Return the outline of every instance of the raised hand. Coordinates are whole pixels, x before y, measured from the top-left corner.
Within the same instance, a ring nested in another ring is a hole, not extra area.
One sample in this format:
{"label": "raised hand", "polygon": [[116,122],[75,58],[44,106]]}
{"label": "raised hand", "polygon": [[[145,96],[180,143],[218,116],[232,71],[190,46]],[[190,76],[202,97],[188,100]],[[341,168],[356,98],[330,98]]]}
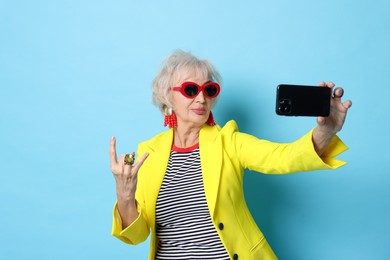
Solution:
{"label": "raised hand", "polygon": [[[137,181],[137,175],[139,169],[147,158],[148,154],[146,153],[141,157],[135,165],[125,163],[125,154],[121,154],[119,161],[117,160],[116,145],[116,138],[112,136],[110,143],[110,160],[111,170],[115,179],[116,183],[116,190],[118,202],[118,210],[121,217],[122,218],[123,228],[127,226],[133,222],[138,216],[138,214],[135,200],[135,196]],[[135,154],[133,151],[132,155],[134,158]]]}
{"label": "raised hand", "polygon": [[352,101],[348,100],[342,103],[341,99],[345,91],[340,87],[334,88],[335,84],[332,82],[327,83],[321,82],[318,87],[328,87],[332,89],[333,93],[331,100],[330,109],[330,113],[328,117],[317,117],[317,126],[313,132],[313,139],[314,147],[317,153],[321,155],[335,134],[341,130],[345,122],[346,117],[348,110],[352,105]]}
{"label": "raised hand", "polygon": [[352,106],[352,102],[349,100],[342,102],[341,99],[344,93],[343,88],[339,87],[334,88],[335,84],[332,82],[327,83],[323,82],[319,83],[319,87],[330,87],[333,91],[333,95],[331,99],[330,112],[329,117],[318,117],[317,122],[321,129],[321,131],[328,132],[332,134],[335,134],[341,130],[344,124],[348,109]]}

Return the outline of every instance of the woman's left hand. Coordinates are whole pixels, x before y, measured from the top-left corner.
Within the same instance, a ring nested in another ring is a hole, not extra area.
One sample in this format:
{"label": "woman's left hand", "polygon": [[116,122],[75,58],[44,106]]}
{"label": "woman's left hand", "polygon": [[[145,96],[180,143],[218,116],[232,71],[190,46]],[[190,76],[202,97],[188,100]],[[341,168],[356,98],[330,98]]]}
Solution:
{"label": "woman's left hand", "polygon": [[331,98],[330,113],[328,117],[318,117],[317,120],[318,126],[320,131],[324,133],[329,133],[327,134],[333,135],[340,131],[344,124],[348,109],[352,106],[352,102],[349,100],[342,102],[341,99],[344,93],[343,88],[339,87],[334,88],[335,84],[332,82],[324,83],[326,82],[319,83],[319,87],[328,87],[332,89],[333,95]]}
{"label": "woman's left hand", "polygon": [[335,84],[332,82],[326,83],[324,82],[319,83],[319,87],[328,87],[332,89],[333,95],[331,98],[330,113],[328,117],[317,117],[317,127],[314,128],[312,137],[313,141],[314,147],[320,157],[332,139],[335,134],[341,130],[344,124],[348,109],[352,106],[352,102],[349,100],[342,102],[341,99],[344,93],[343,89],[337,86],[334,90]]}

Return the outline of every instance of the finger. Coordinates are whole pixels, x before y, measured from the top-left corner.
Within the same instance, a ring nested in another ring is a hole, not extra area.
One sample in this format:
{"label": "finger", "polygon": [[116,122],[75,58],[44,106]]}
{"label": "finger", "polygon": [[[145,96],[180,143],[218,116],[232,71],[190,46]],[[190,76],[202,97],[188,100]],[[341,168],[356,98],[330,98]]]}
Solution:
{"label": "finger", "polygon": [[130,174],[132,169],[132,165],[124,163],[123,168],[123,174],[125,174],[125,176]]}
{"label": "finger", "polygon": [[334,92],[333,94],[335,98],[341,98],[343,96],[344,92],[343,88],[339,87],[337,87],[334,91]]}
{"label": "finger", "polygon": [[125,156],[125,154],[121,154],[119,161],[119,163],[122,167],[123,168],[125,164],[124,160]]}
{"label": "finger", "polygon": [[113,136],[110,141],[110,159],[111,167],[119,162],[117,162],[116,145],[116,138]]}
{"label": "finger", "polygon": [[321,81],[323,82],[318,83],[318,86],[321,87],[327,87],[331,89],[336,85],[332,82],[330,82],[326,83],[325,81]]}
{"label": "finger", "polygon": [[134,166],[134,168],[133,166],[134,172],[138,172],[139,169],[142,165],[146,159],[149,155],[148,153],[145,153],[137,162]]}
{"label": "finger", "polygon": [[344,102],[343,105],[345,108],[349,109],[352,105],[352,101],[350,100],[348,100]]}
{"label": "finger", "polygon": [[330,88],[332,88],[336,85],[332,82],[328,82],[327,84],[326,82],[326,86]]}
{"label": "finger", "polygon": [[317,84],[319,85],[317,86],[324,87],[326,86],[326,83],[327,82],[323,81]]}

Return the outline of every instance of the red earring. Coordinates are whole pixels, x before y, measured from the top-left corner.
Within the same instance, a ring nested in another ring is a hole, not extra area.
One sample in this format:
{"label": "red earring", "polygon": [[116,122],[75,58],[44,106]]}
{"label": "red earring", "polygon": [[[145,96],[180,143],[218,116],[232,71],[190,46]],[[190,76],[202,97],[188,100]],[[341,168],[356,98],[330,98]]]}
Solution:
{"label": "red earring", "polygon": [[213,115],[211,111],[210,112],[209,117],[207,121],[207,124],[211,126],[213,126],[217,124],[215,123]]}
{"label": "red earring", "polygon": [[170,127],[168,128],[173,128],[177,127],[177,119],[175,114],[170,107],[168,110],[168,114],[164,116],[164,127],[168,125]]}

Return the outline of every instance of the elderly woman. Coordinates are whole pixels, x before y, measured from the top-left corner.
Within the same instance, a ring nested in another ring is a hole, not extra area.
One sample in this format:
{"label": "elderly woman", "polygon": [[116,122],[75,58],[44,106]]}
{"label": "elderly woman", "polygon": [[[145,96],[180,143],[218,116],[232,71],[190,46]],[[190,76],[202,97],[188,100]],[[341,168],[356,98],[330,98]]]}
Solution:
{"label": "elderly woman", "polygon": [[[346,164],[333,157],[348,149],[335,134],[342,128],[351,101],[342,102],[341,97],[344,91],[340,88],[335,89],[331,102],[331,111],[329,117],[317,117],[317,126],[297,141],[287,144],[272,143],[238,131],[236,123],[232,120],[222,127],[215,124],[211,110],[220,91],[220,76],[208,61],[200,60],[188,53],[178,50],[168,57],[153,82],[153,101],[165,115],[164,125],[168,125],[170,129],[139,145],[137,153],[141,156],[133,166],[135,153],[122,155],[117,159],[115,138],[111,138],[110,149],[111,168],[116,182],[117,203],[114,205],[112,234],[126,243],[137,244],[144,241],[151,234],[149,259],[242,259],[247,260],[276,259],[275,254],[254,221],[245,203],[243,191],[243,180],[244,168],[263,173],[282,174],[323,169],[334,169]],[[335,88],[333,83],[320,83],[320,87]]]}

